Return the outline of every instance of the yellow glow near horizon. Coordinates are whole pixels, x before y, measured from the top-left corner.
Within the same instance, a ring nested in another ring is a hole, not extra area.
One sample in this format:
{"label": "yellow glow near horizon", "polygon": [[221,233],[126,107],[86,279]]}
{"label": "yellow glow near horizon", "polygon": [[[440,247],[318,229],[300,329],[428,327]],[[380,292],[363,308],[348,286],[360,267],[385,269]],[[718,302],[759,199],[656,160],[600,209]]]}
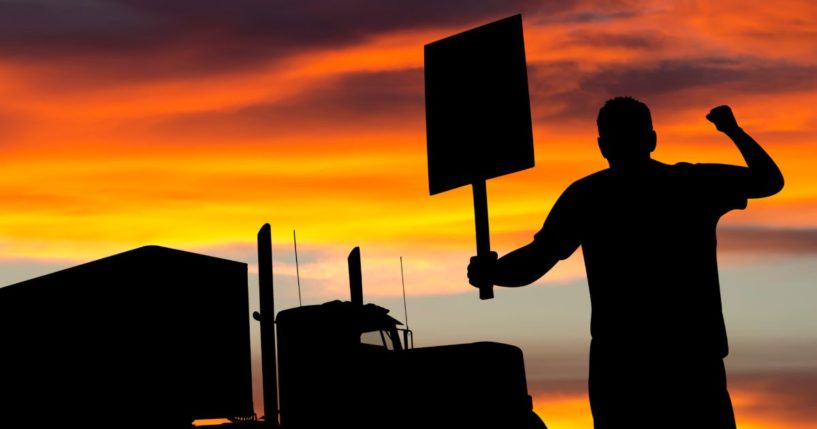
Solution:
{"label": "yellow glow near horizon", "polygon": [[[732,400],[738,427],[749,429],[780,429],[784,428],[807,429],[814,427],[812,422],[803,417],[782,413],[773,406],[764,406],[764,404],[775,404],[782,400],[768,394],[744,388],[738,389],[730,388],[730,395]],[[533,392],[534,402],[534,410],[544,421],[549,428],[560,429],[589,429],[593,427],[593,421],[587,394],[565,393]]]}

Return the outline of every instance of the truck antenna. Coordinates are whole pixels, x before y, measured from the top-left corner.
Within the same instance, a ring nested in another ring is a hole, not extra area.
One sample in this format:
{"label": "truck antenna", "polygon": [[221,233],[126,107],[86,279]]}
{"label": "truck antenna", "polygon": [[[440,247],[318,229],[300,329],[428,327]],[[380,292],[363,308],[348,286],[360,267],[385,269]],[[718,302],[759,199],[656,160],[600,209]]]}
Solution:
{"label": "truck antenna", "polygon": [[406,326],[407,331],[409,328],[407,312],[406,294],[405,289],[405,285],[403,269],[403,260],[401,255],[400,257],[400,261],[401,279],[403,295],[404,307],[404,311]]}
{"label": "truck antenna", "polygon": [[297,243],[296,232],[297,231],[293,230],[293,236],[295,256],[296,270],[296,277],[298,289],[299,306],[302,306],[301,289],[300,282],[299,269],[298,256]]}

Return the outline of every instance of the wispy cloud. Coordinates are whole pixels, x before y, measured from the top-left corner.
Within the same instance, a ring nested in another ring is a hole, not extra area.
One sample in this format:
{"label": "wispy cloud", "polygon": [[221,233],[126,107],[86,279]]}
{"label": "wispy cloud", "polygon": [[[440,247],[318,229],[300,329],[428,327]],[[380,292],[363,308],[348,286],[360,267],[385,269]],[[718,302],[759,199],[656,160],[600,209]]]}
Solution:
{"label": "wispy cloud", "polygon": [[817,229],[793,229],[771,228],[746,228],[733,227],[720,229],[718,243],[719,249],[729,252],[768,253],[803,254],[817,254]]}

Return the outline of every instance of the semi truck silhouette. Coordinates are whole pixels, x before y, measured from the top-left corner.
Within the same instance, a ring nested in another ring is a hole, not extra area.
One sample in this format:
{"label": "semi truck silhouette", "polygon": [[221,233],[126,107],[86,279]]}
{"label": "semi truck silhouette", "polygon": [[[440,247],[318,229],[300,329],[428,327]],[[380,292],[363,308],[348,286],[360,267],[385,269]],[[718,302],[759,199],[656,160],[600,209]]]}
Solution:
{"label": "semi truck silhouette", "polygon": [[260,310],[252,316],[260,321],[265,417],[254,418],[251,375],[247,264],[158,246],[145,246],[0,289],[0,402],[0,424],[5,428],[79,427],[84,428],[189,428],[198,419],[229,418],[223,426],[296,429],[351,428],[490,428],[529,429],[546,427],[534,412],[527,388],[522,351],[513,345],[489,342],[414,348],[412,334],[383,307],[363,303],[359,249],[355,248],[349,258],[351,299],[282,310],[274,320],[270,229],[267,223],[258,234]]}

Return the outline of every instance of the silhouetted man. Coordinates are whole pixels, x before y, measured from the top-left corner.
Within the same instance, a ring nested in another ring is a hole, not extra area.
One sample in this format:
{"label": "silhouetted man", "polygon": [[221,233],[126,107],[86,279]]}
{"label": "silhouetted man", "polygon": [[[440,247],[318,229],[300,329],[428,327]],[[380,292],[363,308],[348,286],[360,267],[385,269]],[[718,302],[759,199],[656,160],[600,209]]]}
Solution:
{"label": "silhouetted man", "polygon": [[473,257],[469,266],[469,280],[475,285],[489,279],[493,285],[516,287],[531,284],[582,246],[592,306],[589,394],[596,429],[643,428],[735,428],[735,422],[723,365],[728,349],[720,296],[716,255],[716,225],[721,216],[731,210],[746,208],[747,198],[761,198],[775,194],[783,188],[783,175],[768,154],[738,125],[728,105],[714,108],[706,117],[735,143],[748,167],[717,164],[664,164],[649,157],[657,143],[648,106],[630,97],[620,97],[607,101],[598,114],[598,145],[610,167],[574,182],[560,196],[532,242],[496,260],[496,253],[484,261]]}

